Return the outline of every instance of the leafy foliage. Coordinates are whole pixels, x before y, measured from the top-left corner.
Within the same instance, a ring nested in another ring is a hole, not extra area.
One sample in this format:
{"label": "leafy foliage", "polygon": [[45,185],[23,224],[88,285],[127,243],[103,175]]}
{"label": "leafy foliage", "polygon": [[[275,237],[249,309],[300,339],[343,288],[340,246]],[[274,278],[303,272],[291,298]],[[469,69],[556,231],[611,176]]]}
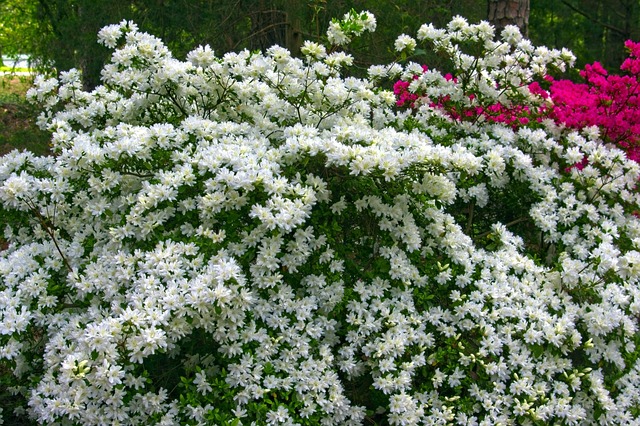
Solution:
{"label": "leafy foliage", "polygon": [[[386,83],[401,78],[413,92],[456,104],[456,109],[518,103],[535,110],[543,101],[524,84],[572,61],[570,52],[536,48],[510,26],[495,40],[493,27],[456,18],[443,29],[424,24],[415,39],[403,33],[394,44],[400,55],[430,47],[446,57],[461,85],[433,67],[427,73],[415,62],[370,66],[365,77],[353,77],[354,58],[338,44],[377,25],[373,14],[353,12],[331,26],[329,47],[308,40],[301,45],[302,60],[277,45],[263,53],[246,51],[218,56],[206,45],[177,60],[161,41],[126,21],[100,30],[99,41],[113,52],[96,90],[83,90],[79,71],[63,72],[58,79],[39,78],[28,96],[45,108],[39,122],[52,134],[53,157],[14,152],[0,159],[0,223],[9,247],[0,253],[0,360],[4,382],[11,382],[9,403],[21,405],[26,417],[40,423],[121,424],[446,424],[622,424],[638,420],[640,363],[637,342],[640,301],[640,224],[636,186],[640,167],[590,129],[581,133],[537,120],[515,127],[498,122],[458,120],[428,102],[411,111],[400,110]],[[588,158],[588,166],[566,170],[577,155]]]}

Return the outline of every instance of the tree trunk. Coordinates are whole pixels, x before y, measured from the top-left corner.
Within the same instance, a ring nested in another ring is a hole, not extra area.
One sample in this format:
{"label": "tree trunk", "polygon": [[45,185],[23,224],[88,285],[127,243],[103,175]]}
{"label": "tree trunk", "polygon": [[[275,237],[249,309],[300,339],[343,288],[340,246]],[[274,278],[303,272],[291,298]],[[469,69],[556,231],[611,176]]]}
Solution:
{"label": "tree trunk", "polygon": [[285,47],[291,52],[293,56],[299,56],[302,43],[301,16],[304,14],[303,3],[296,0],[285,0],[283,4],[283,8],[286,14],[287,28],[286,45]]}
{"label": "tree trunk", "polygon": [[516,25],[524,36],[528,38],[528,29],[530,6],[530,0],[488,0],[488,19],[491,24],[495,26],[497,35],[508,25]]}

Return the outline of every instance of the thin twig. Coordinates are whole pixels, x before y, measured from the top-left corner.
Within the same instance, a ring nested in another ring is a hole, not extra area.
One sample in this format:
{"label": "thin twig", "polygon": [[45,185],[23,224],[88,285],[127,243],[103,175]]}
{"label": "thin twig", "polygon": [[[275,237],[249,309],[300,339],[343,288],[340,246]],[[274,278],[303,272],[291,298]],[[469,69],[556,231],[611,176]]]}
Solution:
{"label": "thin twig", "polygon": [[[507,228],[516,224],[524,222],[529,221],[529,217],[521,217],[519,218],[514,220],[503,225]],[[483,233],[478,235],[477,238],[483,238],[491,234],[494,231],[487,231]]]}
{"label": "thin twig", "polygon": [[55,228],[49,224],[47,219],[40,213],[33,202],[26,202],[27,205],[35,215],[47,234],[50,236],[56,248],[62,259],[64,265],[69,272],[74,272],[68,260],[61,249],[57,241],[55,234]]}
{"label": "thin twig", "polygon": [[626,31],[606,23],[594,18],[568,1],[566,0],[561,0],[562,3],[575,12],[583,16],[589,20],[601,26],[610,30],[618,33],[624,36],[628,36],[628,32]]}
{"label": "thin twig", "polygon": [[468,217],[466,231],[467,235],[471,234],[473,224],[474,212],[475,203],[473,201],[469,206],[468,213]]}

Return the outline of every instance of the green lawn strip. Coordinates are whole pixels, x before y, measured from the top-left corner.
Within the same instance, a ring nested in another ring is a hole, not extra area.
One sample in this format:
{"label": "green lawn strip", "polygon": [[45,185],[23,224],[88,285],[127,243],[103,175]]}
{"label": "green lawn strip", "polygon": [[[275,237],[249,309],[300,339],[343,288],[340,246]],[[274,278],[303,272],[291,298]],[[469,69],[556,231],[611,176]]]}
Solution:
{"label": "green lawn strip", "polygon": [[36,118],[38,114],[37,108],[27,102],[25,95],[32,82],[31,78],[23,76],[9,75],[0,76],[0,156],[14,149],[28,150],[40,155],[45,155],[49,153],[49,135],[36,126]]}

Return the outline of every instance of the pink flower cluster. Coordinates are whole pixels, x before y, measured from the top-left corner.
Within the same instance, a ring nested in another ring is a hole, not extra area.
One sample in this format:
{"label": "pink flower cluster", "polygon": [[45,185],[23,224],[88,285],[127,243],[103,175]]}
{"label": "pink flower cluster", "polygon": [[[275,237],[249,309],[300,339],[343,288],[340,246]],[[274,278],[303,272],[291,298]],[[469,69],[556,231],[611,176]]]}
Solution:
{"label": "pink flower cluster", "polygon": [[[444,96],[434,100],[429,100],[428,104],[432,107],[436,107],[445,111],[447,115],[456,120],[469,120],[474,121],[481,117],[490,122],[502,123],[510,125],[514,128],[527,125],[532,119],[540,120],[546,111],[546,107],[541,107],[534,109],[526,105],[512,105],[508,106],[498,103],[487,106],[462,107],[458,103],[451,101],[450,96]],[[424,100],[422,95],[409,91],[410,81],[398,80],[393,87],[397,106],[415,108],[417,99]],[[544,99],[549,98],[549,93],[543,89],[535,82],[529,85],[529,89],[532,93],[540,95]],[[449,74],[445,74],[445,80],[457,82],[456,78]],[[475,94],[468,94],[471,100],[475,99]],[[423,70],[427,71],[427,66],[422,65]],[[412,78],[417,79],[418,75]]]}
{"label": "pink flower cluster", "polygon": [[[619,68],[626,74],[620,75],[611,75],[597,62],[586,66],[580,73],[585,83],[575,83],[569,80],[556,80],[549,75],[545,80],[550,90],[545,90],[537,81],[528,85],[530,92],[552,102],[534,109],[525,105],[514,105],[508,106],[498,103],[491,105],[462,108],[445,97],[428,103],[442,109],[451,117],[457,120],[476,120],[480,117],[492,122],[504,123],[513,127],[527,126],[532,120],[538,121],[544,118],[550,118],[571,128],[580,129],[590,126],[599,126],[604,141],[616,144],[627,152],[629,158],[640,162],[640,44],[629,40],[625,44],[630,54]],[[394,84],[394,92],[397,97],[397,105],[401,107],[415,107],[415,102],[422,96],[409,91],[410,82],[400,80]],[[574,167],[585,166],[580,163]],[[474,94],[469,94],[470,98],[474,98]]]}
{"label": "pink flower cluster", "polygon": [[[449,116],[457,120],[475,120],[480,116],[484,117],[487,121],[503,123],[516,127],[528,124],[532,118],[539,118],[540,113],[532,111],[530,107],[525,105],[512,105],[508,107],[502,104],[498,103],[484,107],[480,106],[472,107],[461,107],[456,103],[450,100],[450,96],[444,96],[428,103],[432,107],[436,107],[446,111]],[[400,80],[394,84],[393,89],[397,99],[396,106],[416,108],[416,100],[423,97],[408,90],[411,82]],[[456,82],[456,79],[450,74],[445,74],[445,79]],[[544,94],[544,98],[548,98],[549,94],[540,88],[539,90]],[[469,98],[473,100],[475,98],[475,94],[470,94]],[[428,68],[423,64],[423,69],[425,72]],[[539,88],[538,82],[531,85],[535,85]],[[419,76],[414,76],[415,80]]]}
{"label": "pink flower cluster", "polygon": [[[397,99],[396,104],[399,107],[409,107],[414,108],[416,100],[421,97],[419,94],[413,93],[408,89],[411,83],[410,81],[399,80],[394,84],[393,89],[394,93]],[[425,65],[422,65],[423,72],[426,72],[429,68]],[[418,76],[417,75],[412,78],[417,80]]]}
{"label": "pink flower cluster", "polygon": [[498,123],[503,123],[511,126],[515,128],[529,124],[530,120],[533,118],[538,118],[539,114],[538,112],[534,112],[529,106],[524,105],[512,105],[508,107],[499,103],[498,103],[485,107],[477,107],[473,110],[465,112],[467,117],[475,117],[482,116],[488,121]]}
{"label": "pink flower cluster", "polygon": [[549,89],[554,106],[549,112],[551,117],[556,121],[577,129],[595,125],[600,128],[604,140],[616,144],[627,152],[628,157],[636,161],[640,161],[640,44],[629,40],[625,44],[630,53],[629,57],[623,63],[620,68],[626,75],[611,75],[597,62],[587,66],[579,73],[586,83],[575,83],[568,80],[554,80],[550,77],[551,84]]}

